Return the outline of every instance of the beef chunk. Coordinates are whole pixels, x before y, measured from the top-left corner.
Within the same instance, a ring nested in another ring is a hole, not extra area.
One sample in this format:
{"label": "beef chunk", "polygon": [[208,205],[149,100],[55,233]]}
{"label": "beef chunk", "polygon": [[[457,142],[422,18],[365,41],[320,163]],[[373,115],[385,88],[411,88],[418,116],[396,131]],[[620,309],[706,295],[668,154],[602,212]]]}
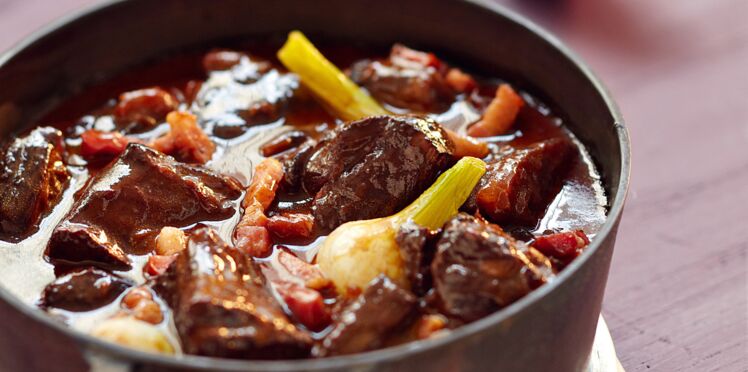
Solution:
{"label": "beef chunk", "polygon": [[428,229],[418,226],[410,220],[397,231],[396,240],[400,249],[401,255],[405,263],[405,274],[411,284],[411,288],[414,293],[420,296],[424,296],[431,286],[431,274],[429,268],[430,263],[433,258],[433,245],[428,243],[435,237]]}
{"label": "beef chunk", "polygon": [[41,127],[31,132],[28,136],[14,140],[5,150],[0,160],[0,239],[13,242],[20,241],[37,231],[40,220],[54,205],[59,199],[70,175],[62,160],[62,135],[60,131],[49,127]]}
{"label": "beef chunk", "polygon": [[308,159],[313,155],[317,145],[316,141],[309,139],[294,149],[277,155],[277,159],[282,163],[284,171],[283,188],[289,191],[297,191],[302,187],[304,170]]}
{"label": "beef chunk", "polygon": [[535,225],[560,187],[567,172],[574,153],[574,146],[566,139],[551,139],[523,148],[516,149],[501,157],[496,161],[488,165],[487,170],[478,187],[475,200],[481,213],[495,223],[520,224]]}
{"label": "beef chunk", "polygon": [[375,218],[391,215],[411,202],[434,181],[438,173],[450,165],[453,146],[441,127],[432,121],[415,117],[378,116],[348,123],[336,129],[332,135],[321,142],[306,164],[303,181],[304,187],[310,195],[315,195],[313,210],[316,224],[323,228],[332,229],[347,221]]}
{"label": "beef chunk", "polygon": [[187,249],[181,252],[175,261],[164,274],[158,277],[155,288],[173,309],[175,323],[185,353],[209,356],[250,359],[281,359],[305,357],[309,354],[312,342],[311,337],[292,324],[280,306],[267,290],[259,269],[252,259],[222,241],[214,230],[203,227],[191,231]]}
{"label": "beef chunk", "polygon": [[392,49],[388,59],[376,61],[368,60],[359,61],[351,67],[350,75],[352,80],[365,88],[378,100],[397,107],[413,110],[419,112],[441,112],[448,108],[455,98],[455,93],[446,80],[447,66],[430,53],[419,52],[397,44]]}
{"label": "beef chunk", "polygon": [[374,349],[382,346],[386,338],[402,326],[415,310],[416,298],[409,291],[402,289],[385,276],[381,275],[373,280],[362,294],[345,308],[336,318],[332,330],[315,350],[315,356],[326,356],[350,354]]}
{"label": "beef chunk", "polygon": [[538,251],[514,240],[497,226],[465,214],[460,214],[445,224],[441,238],[436,243],[436,254],[431,266],[436,294],[439,298],[441,309],[445,314],[467,322],[476,320],[512,303],[547,281],[553,275],[549,260]]}
{"label": "beef chunk", "polygon": [[130,282],[101,270],[89,267],[68,274],[57,279],[46,287],[43,292],[40,306],[46,308],[58,308],[75,312],[90,311],[111,303],[126,289],[131,286]]}
{"label": "beef chunk", "polygon": [[209,77],[202,85],[193,103],[193,110],[212,134],[224,138],[232,138],[242,134],[246,128],[253,125],[271,123],[281,118],[291,98],[299,85],[298,77],[294,74],[282,73],[272,68],[268,62],[252,59],[245,54],[227,51],[218,51],[207,54],[204,60],[205,67],[209,70]]}
{"label": "beef chunk", "polygon": [[103,268],[126,269],[130,266],[126,254],[145,254],[155,247],[155,238],[163,226],[184,227],[203,221],[218,221],[230,218],[235,213],[234,204],[241,194],[240,186],[234,181],[215,174],[202,168],[178,163],[172,158],[139,144],[130,144],[117,161],[111,164],[93,179],[80,196],[67,217],[53,232],[48,248],[48,255],[53,263],[90,263]]}

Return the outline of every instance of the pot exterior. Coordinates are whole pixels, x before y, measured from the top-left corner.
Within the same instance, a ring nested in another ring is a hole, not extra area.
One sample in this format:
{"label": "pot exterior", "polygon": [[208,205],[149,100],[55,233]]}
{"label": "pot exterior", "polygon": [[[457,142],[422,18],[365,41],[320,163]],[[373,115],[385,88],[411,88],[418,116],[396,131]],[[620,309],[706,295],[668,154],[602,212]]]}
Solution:
{"label": "pot exterior", "polygon": [[142,371],[201,369],[217,370],[440,371],[582,371],[590,353],[607,278],[628,177],[628,145],[625,129],[614,105],[596,79],[547,34],[491,5],[468,1],[403,0],[395,2],[367,0],[325,0],[312,3],[302,0],[222,0],[209,2],[197,0],[132,0],[110,2],[43,31],[0,58],[0,134],[3,138],[35,123],[42,113],[79,88],[170,51],[209,45],[217,40],[282,35],[297,28],[314,37],[335,40],[356,40],[385,46],[397,41],[434,51],[487,74],[505,76],[552,105],[565,116],[568,126],[587,146],[600,171],[611,204],[609,221],[593,241],[591,248],[561,274],[559,278],[506,309],[454,332],[444,342],[396,348],[373,356],[293,363],[238,362],[186,357],[182,362],[111,347],[55,325],[36,310],[20,304],[5,291],[0,291],[0,370],[87,370],[89,366]]}

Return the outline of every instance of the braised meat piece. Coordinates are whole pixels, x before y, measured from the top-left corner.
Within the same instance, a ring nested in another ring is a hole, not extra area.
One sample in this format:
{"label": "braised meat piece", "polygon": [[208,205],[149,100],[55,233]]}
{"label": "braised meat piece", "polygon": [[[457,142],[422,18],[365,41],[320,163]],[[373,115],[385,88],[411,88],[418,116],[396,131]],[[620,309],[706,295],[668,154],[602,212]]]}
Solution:
{"label": "braised meat piece", "polygon": [[284,172],[283,183],[284,189],[291,191],[297,191],[302,187],[303,181],[303,177],[307,161],[314,153],[317,146],[317,142],[313,140],[309,139],[295,148],[281,154],[277,155],[277,159],[282,163]]}
{"label": "braised meat piece", "polygon": [[441,112],[448,108],[455,98],[455,93],[446,80],[447,66],[432,54],[416,51],[399,44],[395,44],[392,49],[389,58],[382,60],[365,60],[357,62],[351,67],[350,76],[353,81],[366,88],[373,97],[380,101],[399,108],[409,109],[418,112]]}
{"label": "braised meat piece", "polygon": [[405,207],[432,183],[440,172],[451,164],[453,145],[439,125],[432,121],[415,117],[378,116],[348,123],[335,130],[331,136],[321,142],[306,164],[303,181],[304,188],[310,195],[314,195],[313,212],[316,224],[323,228],[332,229],[348,221],[388,216]]}
{"label": "braised meat piece", "polygon": [[234,180],[225,178],[200,167],[195,167],[180,163],[169,157],[142,145],[130,144],[120,158],[98,174],[81,194],[65,220],[53,232],[47,253],[53,263],[83,264],[87,263],[105,268],[126,269],[130,266],[126,254],[144,254],[155,248],[155,239],[163,226],[184,227],[203,221],[218,221],[230,218],[235,212],[235,202],[241,195],[240,186]]}
{"label": "braised meat piece", "polygon": [[308,356],[312,343],[311,337],[291,323],[281,307],[267,290],[260,272],[253,260],[238,250],[224,243],[213,229],[201,227],[191,231],[187,249],[181,252],[175,261],[164,274],[158,277],[155,288],[173,310],[175,324],[185,352],[208,356],[250,359],[277,359],[298,358]]}
{"label": "braised meat piece", "polygon": [[423,296],[431,286],[431,275],[429,266],[434,254],[432,245],[434,236],[428,229],[421,227],[410,221],[399,229],[396,236],[396,241],[400,249],[401,255],[405,264],[405,274],[411,284],[411,289],[416,295]]}
{"label": "braised meat piece", "polygon": [[408,291],[398,286],[385,276],[381,275],[373,280],[365,290],[339,314],[334,319],[333,328],[321,343],[315,349],[314,354],[319,357],[349,354],[371,350],[382,346],[386,338],[401,327],[407,319],[411,317],[416,308],[416,297]]}
{"label": "braised meat piece", "polygon": [[441,238],[436,242],[436,254],[431,266],[435,292],[439,299],[441,309],[445,314],[467,322],[474,321],[510,304],[544,283],[553,276],[549,260],[535,249],[516,241],[498,227],[469,215],[461,213],[445,224]]}
{"label": "braised meat piece", "polygon": [[68,180],[71,176],[62,160],[62,132],[49,127],[42,127],[36,129],[25,137],[16,139],[8,145],[0,159],[0,239],[13,242],[17,242],[36,232],[40,221],[58,201]]}
{"label": "braised meat piece", "polygon": [[202,122],[214,135],[224,138],[232,138],[242,134],[246,128],[253,125],[271,123],[282,117],[299,84],[298,78],[295,74],[283,73],[273,68],[268,62],[251,58],[246,54],[228,51],[213,51],[204,58],[203,63],[210,76],[201,86],[193,102],[192,111],[196,113]]}
{"label": "braised meat piece", "polygon": [[533,144],[528,147],[515,149],[487,166],[487,171],[478,187],[475,200],[481,213],[494,223],[527,224],[531,225],[535,224],[559,189],[573,159],[574,147],[568,140],[557,138]]}
{"label": "braised meat piece", "polygon": [[99,308],[112,302],[126,289],[132,285],[130,282],[105,271],[89,267],[71,273],[56,279],[45,288],[42,294],[40,306],[44,308],[57,308],[76,312],[89,311]]}

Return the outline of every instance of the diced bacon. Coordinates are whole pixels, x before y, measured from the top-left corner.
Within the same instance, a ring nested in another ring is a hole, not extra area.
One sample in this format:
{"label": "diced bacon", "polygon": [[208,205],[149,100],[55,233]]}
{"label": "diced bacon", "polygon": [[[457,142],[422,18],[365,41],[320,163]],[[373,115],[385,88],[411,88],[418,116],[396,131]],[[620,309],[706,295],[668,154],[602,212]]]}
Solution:
{"label": "diced bacon", "polygon": [[175,255],[153,255],[149,257],[147,262],[143,269],[145,273],[151,276],[158,276],[164,273],[169,267],[173,263],[177,256]]}
{"label": "diced bacon", "polygon": [[242,205],[245,209],[241,219],[235,231],[236,246],[253,257],[264,257],[270,254],[272,246],[272,242],[268,228],[268,219],[265,212],[275,198],[276,192],[284,174],[282,165],[277,159],[267,158],[255,167],[255,172]]}
{"label": "diced bacon", "polygon": [[203,164],[211,159],[215,150],[216,146],[198,125],[196,116],[186,112],[173,111],[167,115],[166,119],[170,127],[170,131],[165,135],[153,141],[150,145],[153,148],[166,154],[171,155],[181,161],[192,163]]}
{"label": "diced bacon", "polygon": [[442,62],[433,54],[412,49],[400,44],[394,44],[391,50],[390,59],[395,63],[409,62],[428,67],[441,68]]}
{"label": "diced bacon", "polygon": [[306,286],[315,289],[321,289],[320,283],[331,283],[329,279],[327,279],[319,268],[299,258],[295,255],[282,249],[279,249],[277,259],[281,266],[293,276],[300,279]]}
{"label": "diced bacon", "polygon": [[282,165],[279,161],[273,158],[266,158],[256,166],[253,177],[244,200],[243,205],[245,207],[251,204],[253,200],[258,201],[264,210],[267,209],[275,198],[276,191],[283,177],[284,173]]}
{"label": "diced bacon", "polygon": [[272,243],[269,232],[266,227],[260,226],[238,226],[235,232],[236,247],[253,257],[266,257],[271,253]]}
{"label": "diced bacon", "polygon": [[306,238],[311,236],[313,230],[314,222],[313,216],[309,214],[299,213],[283,213],[269,218],[267,225],[268,230],[275,236],[282,238]]}
{"label": "diced bacon", "polygon": [[325,303],[321,291],[334,289],[332,284],[315,265],[310,264],[284,249],[279,249],[274,257],[270,260],[262,263],[262,271],[279,298],[285,303],[295,319],[311,330],[318,331],[330,324],[331,320],[330,313]]}
{"label": "diced bacon", "polygon": [[523,99],[507,84],[501,84],[497,90],[495,98],[491,102],[486,109],[482,119],[468,128],[468,135],[475,137],[487,137],[499,135],[506,133],[512,126],[521,108],[524,104]]}
{"label": "diced bacon", "polygon": [[266,227],[268,223],[268,218],[264,213],[264,209],[260,203],[256,200],[252,200],[251,204],[246,207],[243,214],[238,226],[255,226]]}
{"label": "diced bacon", "polygon": [[123,298],[121,304],[122,307],[130,312],[136,319],[153,324],[157,324],[163,322],[163,314],[159,305],[153,299],[153,297],[149,290],[144,287],[137,287],[130,290]]}
{"label": "diced bacon", "polygon": [[320,331],[329,325],[331,321],[331,317],[321,294],[315,290],[292,284],[282,284],[275,287],[277,291],[296,320],[312,331]]}
{"label": "diced bacon", "polygon": [[130,140],[117,132],[103,132],[95,130],[87,130],[81,134],[81,140],[80,155],[87,159],[96,158],[103,159],[101,158],[112,159],[120,155],[126,148]]}
{"label": "diced bacon", "polygon": [[531,245],[544,254],[548,256],[564,260],[572,259],[576,257],[581,253],[582,249],[589,244],[589,240],[585,233],[581,230],[562,232],[537,237]]}
{"label": "diced bacon", "polygon": [[455,146],[454,152],[454,156],[459,158],[461,157],[470,156],[478,158],[483,158],[488,155],[489,152],[488,145],[484,142],[479,141],[471,137],[462,135],[448,129],[444,128],[448,136]]}
{"label": "diced bacon", "polygon": [[119,122],[137,122],[148,125],[153,125],[164,118],[168,113],[176,109],[178,105],[178,101],[172,94],[158,87],[155,87],[127,92],[120,95],[118,103],[114,110],[114,117]]}
{"label": "diced bacon", "polygon": [[450,68],[447,73],[445,77],[446,82],[451,88],[457,92],[463,93],[467,93],[473,90],[477,87],[477,83],[471,75],[464,72],[457,68]]}

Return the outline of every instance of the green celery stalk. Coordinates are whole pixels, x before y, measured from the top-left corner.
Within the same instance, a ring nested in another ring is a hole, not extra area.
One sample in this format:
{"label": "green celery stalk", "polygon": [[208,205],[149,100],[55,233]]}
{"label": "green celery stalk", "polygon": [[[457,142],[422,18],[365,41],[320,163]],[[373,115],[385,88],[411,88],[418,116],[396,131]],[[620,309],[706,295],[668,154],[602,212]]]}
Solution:
{"label": "green celery stalk", "polygon": [[287,69],[299,75],[302,83],[308,88],[340,117],[345,121],[357,120],[368,116],[385,115],[390,113],[384,108],[321,54],[319,50],[299,31],[292,31],[283,47],[278,51],[277,56]]}
{"label": "green celery stalk", "polygon": [[433,230],[441,227],[452,217],[457,214],[459,208],[467,199],[486,170],[486,165],[482,160],[472,157],[463,157],[456,165],[439,176],[437,180],[412,203],[407,207],[392,217],[400,225],[409,219],[417,224]]}

